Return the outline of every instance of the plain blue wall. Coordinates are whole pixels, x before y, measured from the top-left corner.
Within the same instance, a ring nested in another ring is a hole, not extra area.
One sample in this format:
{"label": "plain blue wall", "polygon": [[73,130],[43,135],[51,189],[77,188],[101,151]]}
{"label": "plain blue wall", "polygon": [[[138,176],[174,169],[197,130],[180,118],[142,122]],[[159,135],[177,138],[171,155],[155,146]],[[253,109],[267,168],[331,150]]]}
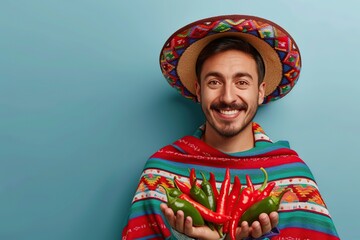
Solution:
{"label": "plain blue wall", "polygon": [[0,7],[0,239],[8,240],[29,239],[105,240],[120,239],[122,222],[127,213],[141,170],[148,156],[164,145],[192,132],[203,120],[199,106],[183,98],[167,84],[160,71],[158,63],[159,52],[166,39],[176,30],[189,22],[214,15],[237,14],[256,15],[273,20],[289,31],[297,41],[302,53],[303,69],[297,87],[285,98],[260,110],[257,120],[274,140],[287,139],[312,169],[342,239],[359,239],[359,202],[358,172],[360,158],[357,148],[359,141],[359,60],[360,16],[358,12],[360,5],[357,1],[319,1],[305,0],[297,1],[275,0],[230,1],[190,0],[177,1],[163,0],[109,0],[103,1],[87,0],[1,0]]}

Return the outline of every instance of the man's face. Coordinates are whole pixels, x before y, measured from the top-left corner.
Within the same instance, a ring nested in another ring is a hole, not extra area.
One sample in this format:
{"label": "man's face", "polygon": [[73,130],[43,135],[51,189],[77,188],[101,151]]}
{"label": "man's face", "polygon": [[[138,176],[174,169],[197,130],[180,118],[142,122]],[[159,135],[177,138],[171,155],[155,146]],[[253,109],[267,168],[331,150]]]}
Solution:
{"label": "man's face", "polygon": [[265,90],[265,84],[258,85],[258,77],[256,63],[254,59],[249,55],[236,50],[230,50],[217,54],[207,59],[203,64],[200,76],[200,85],[196,82],[196,93],[201,105],[207,121],[206,127],[211,129],[222,137],[232,137],[238,134],[250,124],[256,113],[258,107],[263,101]]}

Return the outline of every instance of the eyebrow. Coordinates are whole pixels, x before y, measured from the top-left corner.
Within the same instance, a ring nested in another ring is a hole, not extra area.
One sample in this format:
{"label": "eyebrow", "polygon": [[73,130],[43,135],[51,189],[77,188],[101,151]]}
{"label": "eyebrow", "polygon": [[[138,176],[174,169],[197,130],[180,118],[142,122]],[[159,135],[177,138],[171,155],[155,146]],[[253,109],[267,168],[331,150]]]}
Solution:
{"label": "eyebrow", "polygon": [[[246,72],[237,72],[234,76],[233,74],[233,78],[248,77],[252,80],[253,80],[253,76],[250,74]],[[207,73],[204,77],[204,79],[205,79],[212,76],[214,77],[218,77],[220,78],[224,76],[218,72],[211,72]]]}
{"label": "eyebrow", "polygon": [[205,79],[209,77],[216,77],[221,78],[223,75],[218,72],[209,72],[204,76],[204,80]]}
{"label": "eyebrow", "polygon": [[244,77],[248,77],[252,80],[253,80],[253,76],[250,74],[246,72],[239,72],[235,74],[234,77],[237,78]]}

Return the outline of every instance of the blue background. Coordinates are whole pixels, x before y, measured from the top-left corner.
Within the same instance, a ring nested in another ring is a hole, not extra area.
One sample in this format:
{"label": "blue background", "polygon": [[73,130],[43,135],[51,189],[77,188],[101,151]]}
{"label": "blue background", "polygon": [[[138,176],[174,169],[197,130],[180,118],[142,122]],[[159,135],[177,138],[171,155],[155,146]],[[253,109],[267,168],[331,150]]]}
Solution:
{"label": "blue background", "polygon": [[302,53],[303,67],[298,85],[286,97],[261,109],[256,119],[274,140],[287,139],[312,169],[342,239],[359,239],[359,154],[357,147],[359,140],[358,119],[360,115],[359,100],[359,58],[360,16],[358,12],[360,4],[356,1],[319,1],[305,0],[297,1],[275,0],[230,1],[190,0],[177,1],[163,0],[102,1],[88,0],[0,0],[0,239],[8,240],[29,239],[76,239],[101,240],[120,239],[123,220],[126,215],[143,166],[148,156],[161,147],[186,134],[190,134],[204,121],[199,106],[181,97],[175,90],[170,88],[161,73],[158,62],[159,52],[166,39],[177,29],[193,21],[214,15],[231,14],[257,15],[274,21],[288,30],[296,40]]}

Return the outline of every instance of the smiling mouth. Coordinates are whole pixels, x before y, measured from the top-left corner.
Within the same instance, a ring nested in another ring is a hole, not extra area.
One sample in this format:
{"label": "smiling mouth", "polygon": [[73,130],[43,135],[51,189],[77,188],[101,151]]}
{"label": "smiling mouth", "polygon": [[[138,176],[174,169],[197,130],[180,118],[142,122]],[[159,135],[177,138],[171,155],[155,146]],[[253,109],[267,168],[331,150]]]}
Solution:
{"label": "smiling mouth", "polygon": [[227,120],[229,120],[234,119],[238,117],[241,111],[241,109],[216,109],[215,111],[220,119]]}
{"label": "smiling mouth", "polygon": [[228,104],[221,102],[217,103],[215,103],[210,106],[210,110],[211,109],[215,112],[216,112],[219,117],[225,119],[233,119],[239,116],[240,113],[247,110],[247,105],[244,103],[236,103]]}
{"label": "smiling mouth", "polygon": [[232,110],[227,110],[221,109],[219,110],[218,111],[218,112],[224,115],[228,115],[228,116],[237,114],[238,112],[239,114],[239,110],[236,109]]}

